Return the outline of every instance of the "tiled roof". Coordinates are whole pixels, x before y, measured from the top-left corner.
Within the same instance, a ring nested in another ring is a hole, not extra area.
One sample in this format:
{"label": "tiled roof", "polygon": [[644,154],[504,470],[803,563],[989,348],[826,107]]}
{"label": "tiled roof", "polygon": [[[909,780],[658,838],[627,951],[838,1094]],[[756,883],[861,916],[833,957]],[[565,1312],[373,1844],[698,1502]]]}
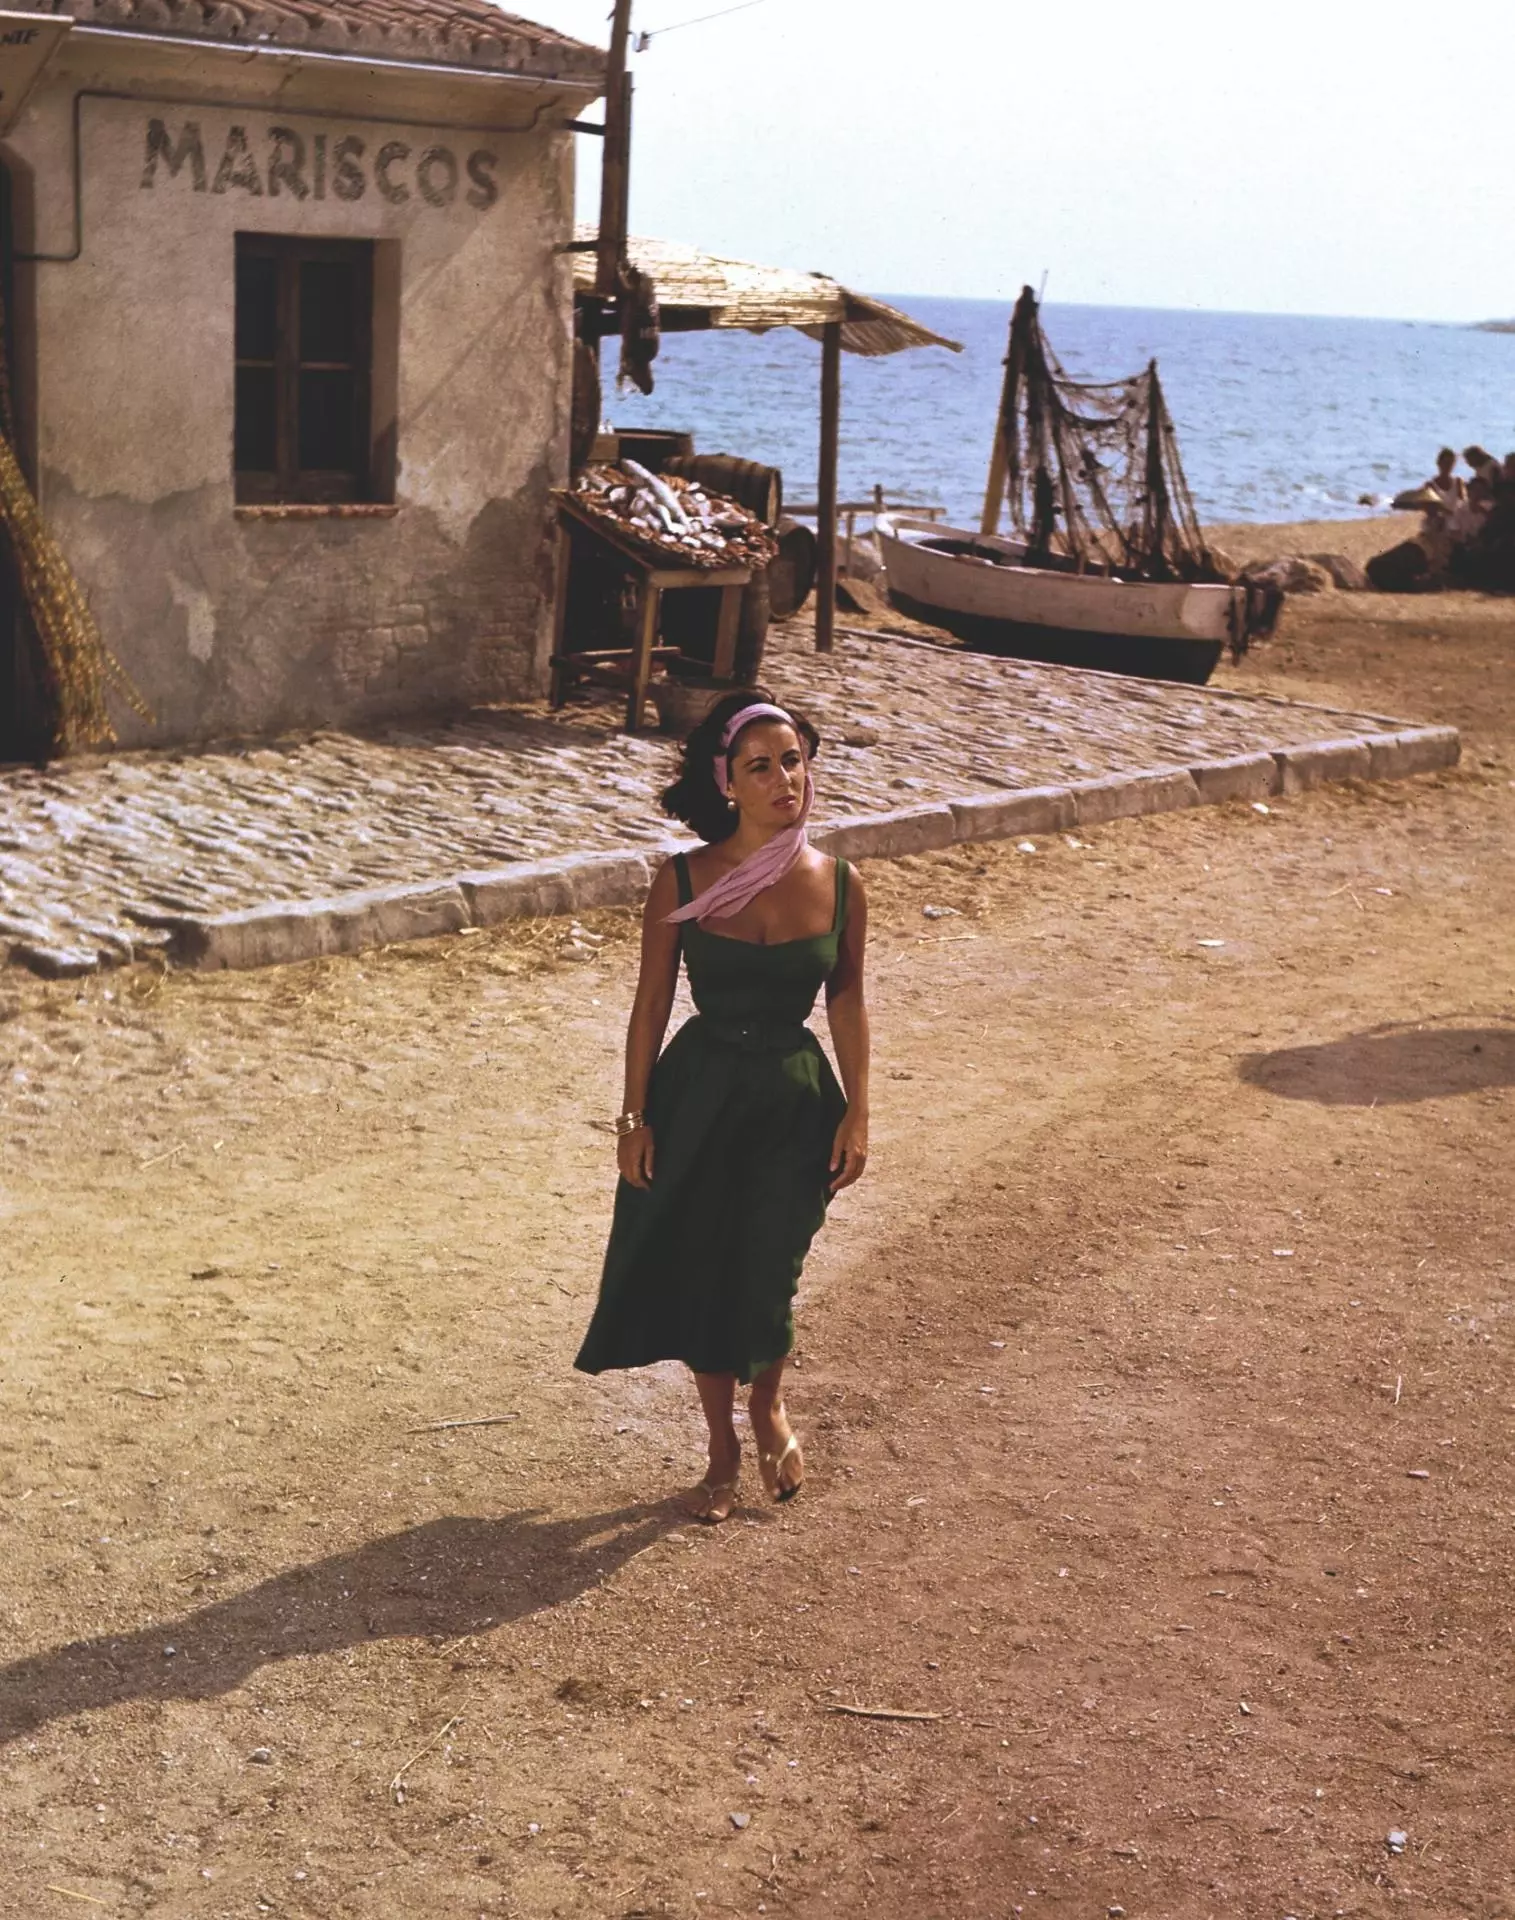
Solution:
{"label": "tiled roof", "polygon": [[450,64],[592,85],[603,84],[606,56],[602,51],[504,11],[485,0],[7,0],[19,10],[70,15],[82,25],[187,37],[212,42],[285,47],[419,64]]}

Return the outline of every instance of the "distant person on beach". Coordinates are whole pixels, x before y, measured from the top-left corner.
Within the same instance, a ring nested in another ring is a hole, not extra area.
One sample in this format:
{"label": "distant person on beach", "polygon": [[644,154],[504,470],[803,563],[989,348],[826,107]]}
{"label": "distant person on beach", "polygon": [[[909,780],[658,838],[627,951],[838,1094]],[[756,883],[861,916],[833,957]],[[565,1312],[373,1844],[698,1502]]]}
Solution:
{"label": "distant person on beach", "polygon": [[[801,1490],[805,1463],[783,1405],[782,1378],[793,1340],[792,1302],[805,1256],[833,1195],[861,1177],[868,1155],[869,1028],[864,996],[867,899],[848,863],[811,848],[804,832],[814,793],[810,766],[820,738],[808,720],[746,690],[721,699],[685,740],[677,780],[661,795],[662,808],[700,835],[703,844],[664,863],[652,884],[643,916],[641,969],[627,1034],[624,1109],[615,1123],[620,1177],[596,1309],[574,1365],[589,1373],[679,1359],[692,1370],[710,1436],[706,1474],[687,1499],[690,1514],[711,1524],[726,1520],[737,1502],[742,1452],[733,1419],[738,1382],[745,1385],[760,1477],[770,1498],[787,1502]],[[683,959],[697,1011],[660,1054]],[[822,986],[841,1084],[806,1021]]]}
{"label": "distant person on beach", "polygon": [[1465,489],[1463,497],[1446,514],[1433,516],[1439,524],[1437,533],[1421,535],[1422,542],[1431,558],[1434,572],[1427,583],[1435,587],[1472,584],[1477,567],[1473,560],[1493,502],[1492,488],[1485,478],[1476,473]]}
{"label": "distant person on beach", "polygon": [[[1435,474],[1420,486],[1394,496],[1395,509],[1421,511],[1422,519],[1415,537],[1371,558],[1365,567],[1370,583],[1381,592],[1423,592],[1437,589],[1454,563],[1460,545],[1474,536],[1482,523],[1481,513],[1469,506],[1467,486],[1455,472],[1458,457],[1454,449],[1445,446],[1437,453]],[[1478,454],[1488,461],[1481,448],[1468,448],[1466,458]]]}
{"label": "distant person on beach", "polygon": [[1498,472],[1499,464],[1490,453],[1475,442],[1463,450],[1463,459],[1477,480],[1482,479],[1491,486]]}
{"label": "distant person on beach", "polygon": [[1465,504],[1469,512],[1469,523],[1475,531],[1491,510],[1495,501],[1497,468],[1491,463],[1490,467],[1476,474],[1467,486]]}
{"label": "distant person on beach", "polygon": [[1415,583],[1423,587],[1441,576],[1451,561],[1457,541],[1454,531],[1454,522],[1467,497],[1465,484],[1455,472],[1457,457],[1455,450],[1444,446],[1437,455],[1435,474],[1424,484],[1419,497],[1424,503],[1423,516],[1416,543],[1425,553],[1427,564],[1424,576]]}
{"label": "distant person on beach", "polygon": [[1436,472],[1426,484],[1429,489],[1441,495],[1449,507],[1458,504],[1465,496],[1465,484],[1455,471],[1458,456],[1452,448],[1443,447],[1437,455]]}
{"label": "distant person on beach", "polygon": [[1470,532],[1455,550],[1450,571],[1456,583],[1491,592],[1515,592],[1515,455],[1507,455],[1505,461],[1477,476],[1470,486],[1468,506],[1475,519]]}

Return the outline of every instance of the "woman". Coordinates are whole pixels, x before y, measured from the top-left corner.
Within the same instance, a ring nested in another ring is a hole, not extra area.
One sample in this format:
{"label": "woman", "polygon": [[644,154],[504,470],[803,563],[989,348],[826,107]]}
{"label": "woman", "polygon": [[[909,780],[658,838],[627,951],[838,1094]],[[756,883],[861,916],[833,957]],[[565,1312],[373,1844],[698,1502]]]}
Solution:
{"label": "woman", "polygon": [[[704,844],[665,863],[652,884],[643,918],[641,970],[627,1036],[624,1108],[616,1124],[620,1178],[598,1305],[575,1365],[588,1373],[678,1358],[692,1369],[710,1434],[707,1472],[689,1499],[690,1512],[712,1524],[729,1517],[737,1497],[741,1452],[733,1420],[736,1384],[746,1384],[760,1476],[770,1497],[785,1502],[800,1491],[805,1466],[782,1402],[782,1375],[793,1337],[791,1306],[803,1260],[832,1195],[860,1178],[867,1159],[869,1033],[863,988],[867,901],[848,864],[810,848],[804,829],[814,793],[809,766],[820,740],[811,723],[749,691],[725,697],[690,735],[662,807],[700,835]],[[681,952],[697,1010],[659,1057],[676,989]],[[823,984],[842,1085],[804,1022]]]}
{"label": "woman", "polygon": [[1448,511],[1464,499],[1466,492],[1465,484],[1455,472],[1457,457],[1455,450],[1444,446],[1438,453],[1436,461],[1436,471],[1425,487],[1438,495]]}

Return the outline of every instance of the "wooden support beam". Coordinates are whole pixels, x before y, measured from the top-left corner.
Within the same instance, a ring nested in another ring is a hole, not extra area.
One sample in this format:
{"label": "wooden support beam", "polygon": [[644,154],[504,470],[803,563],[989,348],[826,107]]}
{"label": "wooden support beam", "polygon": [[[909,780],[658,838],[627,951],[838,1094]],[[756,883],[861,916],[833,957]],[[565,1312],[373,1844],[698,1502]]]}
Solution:
{"label": "wooden support beam", "polygon": [[744,587],[736,585],[722,587],[712,671],[712,678],[718,682],[729,681],[733,675],[740,627]]}
{"label": "wooden support beam", "polygon": [[630,80],[626,70],[627,48],[630,28],[631,0],[615,0],[609,51],[604,111],[604,139],[595,294],[604,301],[616,296],[618,270],[625,251],[629,173]]}
{"label": "wooden support beam", "polygon": [[561,516],[555,516],[555,525],[553,629],[550,659],[550,705],[554,708],[562,707],[570,683],[561,664],[564,656],[568,599],[572,557],[572,543],[569,528]]}
{"label": "wooden support beam", "polygon": [[631,662],[625,731],[635,733],[642,731],[644,705],[653,668],[655,643],[658,629],[662,590],[648,577],[644,577],[638,591],[635,652]]}
{"label": "wooden support beam", "polygon": [[819,463],[817,499],[817,533],[818,553],[815,626],[817,651],[831,652],[834,640],[837,574],[837,518],[842,322],[826,322],[822,338]]}

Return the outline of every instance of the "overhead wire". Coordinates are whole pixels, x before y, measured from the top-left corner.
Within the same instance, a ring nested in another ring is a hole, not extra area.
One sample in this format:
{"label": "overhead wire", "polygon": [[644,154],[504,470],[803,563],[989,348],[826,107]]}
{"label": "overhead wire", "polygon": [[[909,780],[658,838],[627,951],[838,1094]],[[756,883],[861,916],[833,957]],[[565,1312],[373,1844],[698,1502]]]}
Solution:
{"label": "overhead wire", "polygon": [[664,28],[640,31],[635,36],[635,51],[645,51],[654,37],[662,37],[666,34],[713,21],[766,4],[768,0],[739,0],[739,4],[721,9],[715,12],[673,24]]}

